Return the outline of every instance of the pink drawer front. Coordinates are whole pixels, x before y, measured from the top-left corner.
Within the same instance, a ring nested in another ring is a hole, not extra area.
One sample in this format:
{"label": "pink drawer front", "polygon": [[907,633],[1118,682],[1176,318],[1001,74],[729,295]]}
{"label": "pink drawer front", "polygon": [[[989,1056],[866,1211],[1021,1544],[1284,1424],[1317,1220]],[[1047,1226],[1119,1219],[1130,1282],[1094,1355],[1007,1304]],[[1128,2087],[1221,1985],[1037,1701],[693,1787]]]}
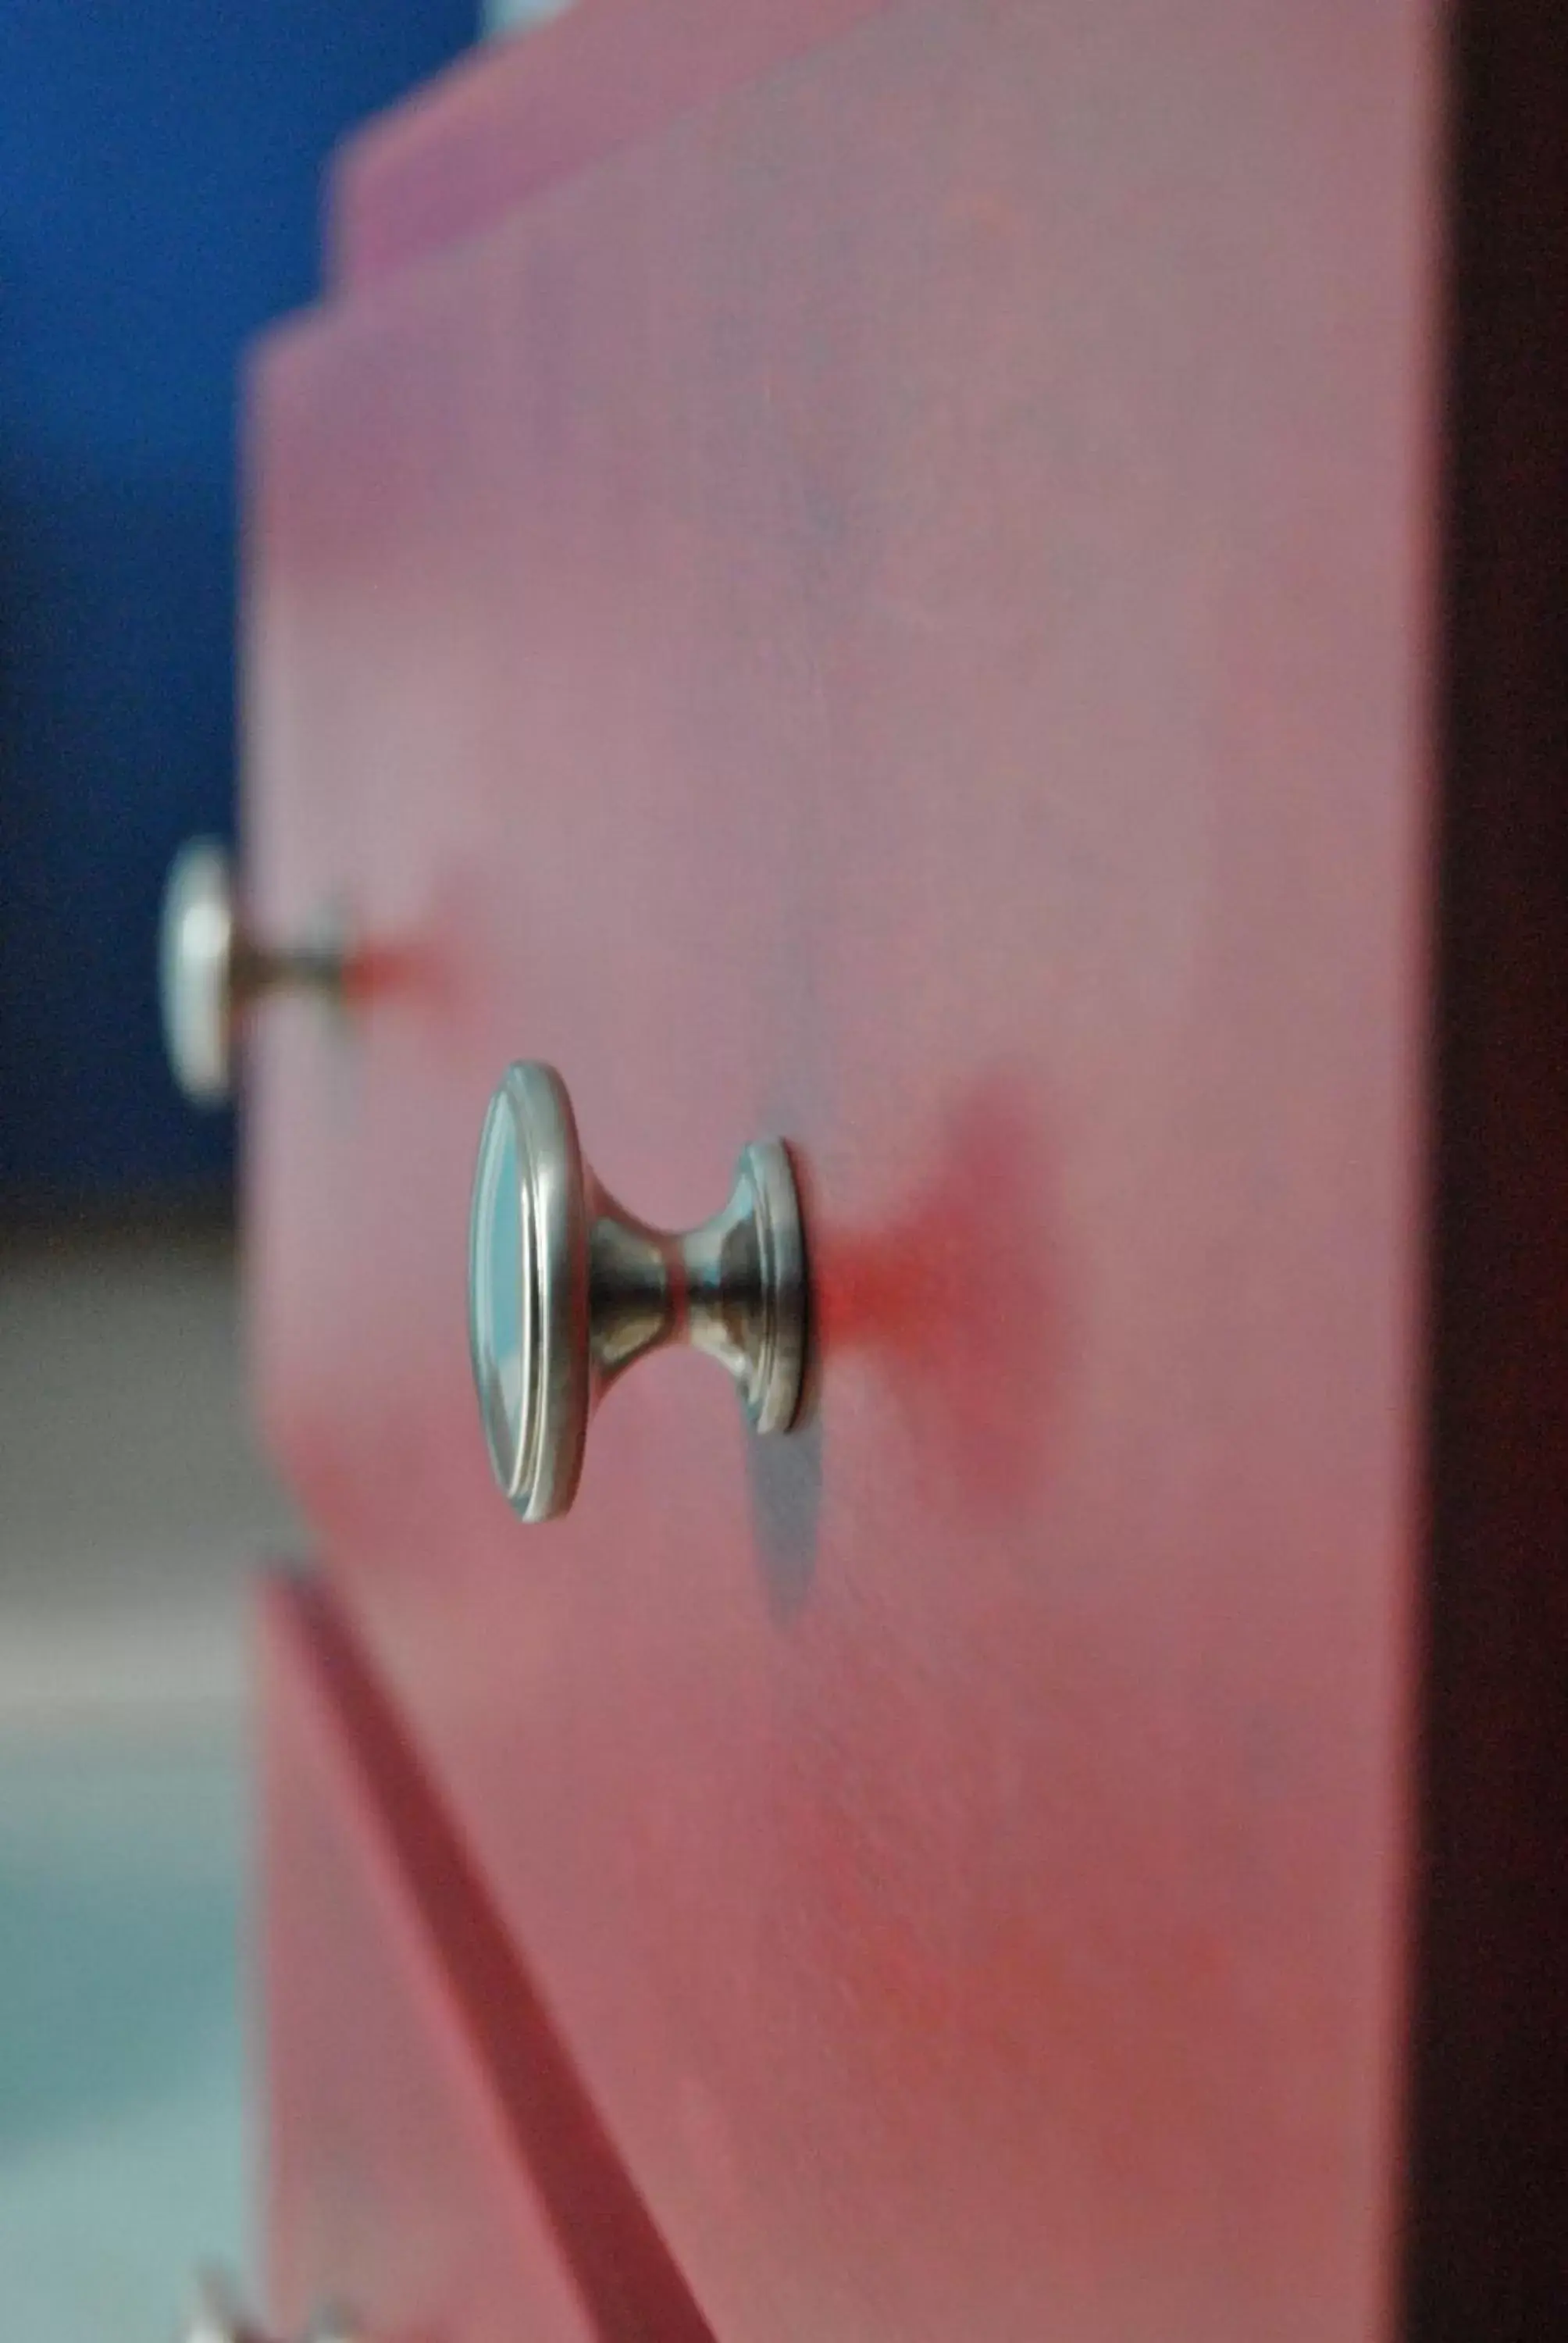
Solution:
{"label": "pink drawer front", "polygon": [[478,1896],[462,1855],[381,1698],[323,1595],[283,1581],[267,1589],[262,1617],[265,1855],[263,1923],[266,2075],[267,2247],[272,2318],[291,2334],[327,2304],[348,2309],[372,2343],[707,2343],[707,2338],[626,2179],[618,2170],[541,2015],[533,1989]]}
{"label": "pink drawer front", "polygon": [[[280,1001],[259,1025],[251,1165],[261,1395],[274,1447],[324,1544],[329,1574],[648,2212],[723,2343],[1370,2343],[1391,2333],[1399,2222],[1422,1346],[1431,757],[1426,724],[1436,350],[1432,13],[1405,0],[1258,8],[1251,0],[899,0],[674,99],[696,15],[675,8],[663,112],[448,217],[391,130],[340,290],[265,351],[254,383],[248,651],[251,878],[268,933],[341,903],[380,957],[351,1019]],[[558,1065],[606,1186],[654,1222],[685,1226],[721,1203],[739,1147],[770,1132],[796,1145],[808,1192],[821,1369],[815,1420],[792,1442],[749,1442],[710,1363],[672,1356],[637,1369],[601,1410],[572,1516],[524,1532],[489,1483],[467,1360],[465,1232],[475,1147],[489,1089],[514,1057]],[[617,96],[605,0],[464,85],[532,154],[549,94],[586,122]],[[308,2099],[360,2018],[351,1970],[320,1940],[334,2008],[319,2030],[283,2002],[283,2085]],[[443,2148],[390,2253],[457,2253]],[[386,2046],[365,2042],[368,2126],[396,2115]],[[462,92],[432,101],[432,151],[467,152]],[[284,2197],[290,2253],[315,2236],[304,2177]],[[329,2238],[287,2269],[290,2297],[327,2272]],[[325,2169],[332,2220],[372,2252]]]}

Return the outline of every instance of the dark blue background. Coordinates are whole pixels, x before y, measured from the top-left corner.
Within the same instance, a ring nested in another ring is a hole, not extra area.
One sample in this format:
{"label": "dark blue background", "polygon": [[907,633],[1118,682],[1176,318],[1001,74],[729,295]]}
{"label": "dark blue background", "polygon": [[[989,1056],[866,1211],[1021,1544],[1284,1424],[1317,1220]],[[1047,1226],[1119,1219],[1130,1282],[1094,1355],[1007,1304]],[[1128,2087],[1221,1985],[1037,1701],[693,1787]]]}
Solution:
{"label": "dark blue background", "polygon": [[195,1116],[172,1091],[157,1032],[154,960],[157,900],[168,858],[189,833],[230,829],[234,768],[235,383],[239,351],[260,324],[309,298],[317,284],[321,166],[343,129],[395,99],[471,40],[475,0],[0,0],[0,1193],[107,1198],[222,1182],[230,1164],[229,1119]]}

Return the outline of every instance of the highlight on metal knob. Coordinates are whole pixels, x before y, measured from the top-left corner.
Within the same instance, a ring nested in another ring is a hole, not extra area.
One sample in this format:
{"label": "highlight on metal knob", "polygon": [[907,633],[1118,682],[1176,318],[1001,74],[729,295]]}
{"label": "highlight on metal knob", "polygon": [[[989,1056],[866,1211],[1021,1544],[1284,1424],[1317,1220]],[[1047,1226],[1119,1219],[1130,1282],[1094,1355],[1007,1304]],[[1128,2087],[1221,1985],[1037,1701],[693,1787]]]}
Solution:
{"label": "highlight on metal knob", "polygon": [[717,1359],[733,1377],[750,1423],[761,1434],[789,1431],[799,1410],[805,1363],[808,1291],[802,1222],[790,1156],[779,1141],[757,1141],[742,1151],[729,1202],[709,1222],[683,1235],[647,1226],[610,1199],[583,1159],[569,1098],[559,1074],[543,1063],[514,1063],[493,1097],[483,1128],[473,1193],[469,1264],[469,1329],[474,1374],[491,1463],[503,1493],[526,1523],[565,1513],[578,1490],[589,1418],[607,1388],[635,1362],[661,1346],[683,1342]]}
{"label": "highlight on metal knob", "polygon": [[248,933],[237,910],[228,852],[215,840],[191,840],[176,858],[166,886],[160,926],[160,997],[166,1049],[178,1086],[194,1103],[216,1104],[228,1097],[232,1087],[234,1047],[239,1020],[251,1002],[267,991],[293,988],[341,998],[347,961],[341,941],[327,939],[286,949],[265,947]]}

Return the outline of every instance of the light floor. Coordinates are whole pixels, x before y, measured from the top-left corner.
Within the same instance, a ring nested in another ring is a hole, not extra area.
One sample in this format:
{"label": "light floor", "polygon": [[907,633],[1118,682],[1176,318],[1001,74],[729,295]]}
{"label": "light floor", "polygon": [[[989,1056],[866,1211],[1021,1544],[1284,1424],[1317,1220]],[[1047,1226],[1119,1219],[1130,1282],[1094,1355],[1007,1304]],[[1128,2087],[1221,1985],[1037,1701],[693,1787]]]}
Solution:
{"label": "light floor", "polygon": [[242,1944],[248,1852],[244,1597],[256,1559],[297,1550],[293,1523],[250,1450],[244,1426],[232,1252],[223,1236],[205,1233],[8,1244],[0,1253],[0,2332],[39,2343],[167,2343],[184,2308],[191,2268],[205,2258],[251,2268],[252,2130]]}

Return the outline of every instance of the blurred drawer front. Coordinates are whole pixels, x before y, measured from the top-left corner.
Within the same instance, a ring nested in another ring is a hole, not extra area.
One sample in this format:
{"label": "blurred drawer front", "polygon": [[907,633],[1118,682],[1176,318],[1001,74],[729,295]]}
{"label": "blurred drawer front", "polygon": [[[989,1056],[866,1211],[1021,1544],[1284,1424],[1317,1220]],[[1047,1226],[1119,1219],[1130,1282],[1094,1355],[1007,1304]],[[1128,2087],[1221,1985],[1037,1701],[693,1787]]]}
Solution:
{"label": "blurred drawer front", "polygon": [[357,2337],[467,2343],[599,2343],[606,2338],[705,2338],[623,2177],[616,2170],[538,2013],[529,1984],[502,1944],[384,1704],[323,1597],[281,1583],[267,1591],[263,1616],[265,1946],[270,2308],[282,2331],[298,2331],[325,2303],[351,2312]]}
{"label": "blurred drawer front", "polygon": [[[262,1397],[274,1444],[325,1544],[336,1595],[390,1689],[638,2193],[725,2343],[1362,2343],[1386,2331],[1396,2240],[1417,1433],[1430,754],[1424,722],[1432,479],[1432,25],[1404,0],[1366,0],[1344,42],[1311,9],[1112,0],[904,0],[585,159],[452,241],[367,273],[268,346],[253,385],[249,690],[252,870],[267,932],[340,900],[386,976],[338,1024],[279,1007],[258,1038],[251,1185]],[[467,1360],[465,1249],[473,1154],[489,1091],[513,1058],[558,1066],[605,1186],[658,1225],[686,1228],[721,1203],[738,1148],[769,1131],[795,1144],[807,1191],[821,1374],[814,1420],[791,1440],[749,1442],[712,1366],[676,1356],[641,1366],[602,1408],[571,1516],[524,1532],[490,1486]],[[531,48],[587,119],[630,0],[587,0]],[[462,134],[487,69],[528,85],[528,45],[428,101],[419,151]]]}

